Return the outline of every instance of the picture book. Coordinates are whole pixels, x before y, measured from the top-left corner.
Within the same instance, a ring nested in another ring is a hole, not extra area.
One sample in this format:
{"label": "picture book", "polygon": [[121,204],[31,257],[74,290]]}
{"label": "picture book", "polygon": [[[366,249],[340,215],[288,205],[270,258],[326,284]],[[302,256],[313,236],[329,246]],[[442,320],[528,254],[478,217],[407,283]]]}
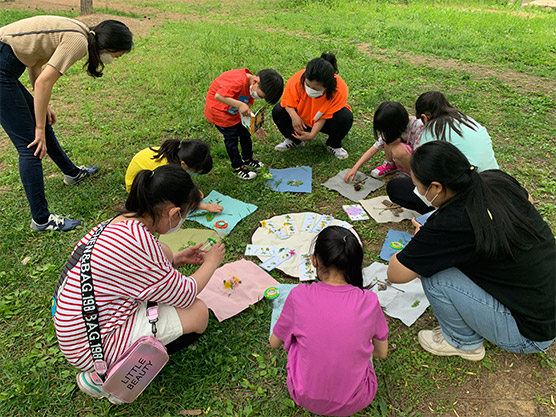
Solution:
{"label": "picture book", "polygon": [[264,122],[264,107],[261,107],[256,113],[252,113],[248,116],[241,115],[241,121],[243,125],[250,133],[252,135],[260,128],[261,128]]}

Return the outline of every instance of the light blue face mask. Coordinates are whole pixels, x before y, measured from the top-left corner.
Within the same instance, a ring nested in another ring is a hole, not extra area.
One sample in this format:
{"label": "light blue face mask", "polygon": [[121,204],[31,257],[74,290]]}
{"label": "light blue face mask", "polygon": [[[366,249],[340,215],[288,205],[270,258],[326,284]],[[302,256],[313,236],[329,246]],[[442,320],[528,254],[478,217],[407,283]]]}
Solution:
{"label": "light blue face mask", "polygon": [[197,172],[192,172],[192,171],[188,169],[188,170],[185,171],[192,177],[194,177],[198,175],[200,174]]}

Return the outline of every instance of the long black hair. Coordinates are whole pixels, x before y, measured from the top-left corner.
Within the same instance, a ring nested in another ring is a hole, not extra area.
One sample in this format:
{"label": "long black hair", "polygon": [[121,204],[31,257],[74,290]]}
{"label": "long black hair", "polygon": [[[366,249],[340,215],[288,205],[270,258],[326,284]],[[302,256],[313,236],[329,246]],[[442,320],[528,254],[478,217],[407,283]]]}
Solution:
{"label": "long black hair", "polygon": [[88,74],[94,77],[101,77],[104,66],[101,60],[99,51],[104,50],[108,52],[129,52],[133,46],[132,34],[128,27],[122,22],[114,20],[106,20],[90,28],[88,35],[88,60],[84,65],[87,69]]}
{"label": "long black hair", "polygon": [[425,125],[425,129],[430,129],[438,140],[449,141],[449,137],[446,137],[447,126],[460,136],[462,135],[462,131],[459,126],[460,123],[476,131],[478,126],[473,120],[466,116],[450,104],[444,95],[437,91],[430,91],[420,95],[417,100],[415,105],[416,113],[416,117],[419,118],[424,114],[429,118]]}
{"label": "long black hair", "polygon": [[149,216],[155,224],[160,214],[160,206],[167,203],[172,203],[181,209],[186,212],[182,216],[184,218],[187,212],[196,210],[201,200],[200,192],[191,179],[190,175],[180,167],[175,165],[164,165],[152,170],[141,170],[134,179],[122,214],[132,214],[140,217]]}
{"label": "long black hair", "polygon": [[373,127],[375,139],[378,139],[379,134],[382,133],[384,137],[384,141],[389,144],[397,140],[406,129],[409,122],[409,115],[406,109],[399,102],[387,101],[383,101],[379,106],[375,112],[373,120]]}
{"label": "long black hair", "polygon": [[306,80],[318,82],[325,87],[327,101],[331,99],[337,90],[337,81],[334,75],[338,73],[337,59],[333,53],[322,53],[320,58],[315,58],[308,62],[304,73],[301,77],[301,83],[304,88],[305,79]]}
{"label": "long black hair", "polygon": [[200,174],[205,174],[211,171],[213,164],[209,146],[204,141],[195,139],[186,141],[181,141],[178,139],[169,139],[164,141],[158,150],[149,148],[156,153],[151,158],[156,161],[160,161],[165,157],[169,164],[179,165],[183,161],[189,168],[194,170]]}
{"label": "long black hair", "polygon": [[362,265],[363,259],[363,249],[358,239],[350,230],[340,226],[329,226],[322,230],[318,235],[314,244],[314,255],[316,256],[318,265],[327,268],[333,267],[342,273],[347,283],[362,289],[363,287]]}
{"label": "long black hair", "polygon": [[543,238],[535,229],[523,208],[530,204],[527,193],[514,178],[499,170],[490,170],[479,173],[476,167],[472,166],[462,152],[450,142],[432,141],[421,146],[413,154],[411,160],[411,170],[416,179],[427,188],[434,180],[457,194],[445,204],[450,204],[457,199],[464,199],[465,207],[475,234],[477,252],[494,257],[506,255],[513,257],[513,248],[529,250],[535,241]]}

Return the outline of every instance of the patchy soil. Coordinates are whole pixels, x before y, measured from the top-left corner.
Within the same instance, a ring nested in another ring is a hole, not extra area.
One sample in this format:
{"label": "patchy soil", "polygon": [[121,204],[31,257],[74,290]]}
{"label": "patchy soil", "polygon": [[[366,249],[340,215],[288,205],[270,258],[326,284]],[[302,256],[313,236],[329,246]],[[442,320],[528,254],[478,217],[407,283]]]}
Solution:
{"label": "patchy soil", "polygon": [[[484,371],[478,376],[472,376],[464,386],[446,386],[439,380],[439,390],[437,394],[426,399],[420,406],[418,411],[425,415],[438,415],[437,406],[445,406],[446,401],[452,401],[453,411],[444,415],[460,417],[468,416],[507,417],[542,417],[555,415],[556,375],[554,368],[540,366],[542,359],[537,355],[516,355],[488,346],[487,353],[493,363],[492,371]],[[556,81],[525,73],[520,73],[506,69],[495,69],[479,64],[469,64],[458,61],[377,49],[372,44],[357,44],[359,50],[373,57],[394,62],[406,61],[412,64],[463,72],[475,80],[483,80],[489,78],[496,78],[510,86],[525,91],[541,91],[548,93],[556,92]],[[148,7],[135,7],[132,0],[95,0],[94,4],[96,8],[106,8],[130,14],[135,12],[140,18],[97,14],[77,18],[90,26],[106,19],[116,19],[125,23],[135,35],[141,37],[146,36],[155,28],[167,20],[201,20],[198,16],[183,15],[164,12]],[[0,2],[0,8],[38,10],[55,13],[62,10],[78,11],[78,2],[74,0],[17,0]],[[5,134],[0,132],[0,151],[12,146]],[[435,326],[436,320],[429,315],[420,319],[419,324]],[[399,230],[411,231],[407,222],[390,225]],[[552,361],[556,361],[556,347],[552,346],[547,355]],[[529,3],[550,3],[545,6],[553,6],[556,0],[537,0]],[[403,400],[394,396],[389,401],[394,405],[403,405]],[[381,225],[378,230],[384,233],[389,225]],[[371,245],[373,250],[380,251],[380,245]],[[311,35],[299,32],[298,36],[311,37]],[[173,0],[191,2],[200,0]],[[275,30],[267,27],[260,30]],[[64,104],[56,102],[57,107]]]}

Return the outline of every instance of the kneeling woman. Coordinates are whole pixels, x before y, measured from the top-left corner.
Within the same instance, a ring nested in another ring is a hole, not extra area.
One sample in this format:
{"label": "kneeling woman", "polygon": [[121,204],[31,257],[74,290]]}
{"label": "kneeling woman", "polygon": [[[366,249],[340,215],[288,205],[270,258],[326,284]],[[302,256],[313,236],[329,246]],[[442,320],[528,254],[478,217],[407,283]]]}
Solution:
{"label": "kneeling woman", "polygon": [[[171,353],[195,341],[206,329],[208,322],[208,307],[196,296],[205,286],[224,258],[225,250],[221,243],[217,243],[207,252],[200,251],[200,245],[173,254],[166,254],[154,233],[165,234],[179,229],[188,212],[196,209],[200,200],[200,194],[190,177],[179,165],[165,165],[156,169],[140,171],[134,179],[123,213],[112,219],[101,233],[91,252],[90,263],[105,359],[109,368],[139,337],[152,335],[151,326],[146,316],[147,301],[159,303],[159,318],[157,324],[157,337]],[[78,385],[82,391],[94,397],[106,397],[117,404],[118,400],[102,390],[102,382],[93,369],[93,362],[83,317],[80,284],[81,257],[87,243],[99,225],[90,232],[78,243],[64,269],[55,292],[56,308],[54,319],[56,333],[61,350],[71,364],[82,371],[77,377]],[[175,268],[186,263],[203,265],[189,277],[183,275]]]}
{"label": "kneeling woman", "polygon": [[411,166],[415,191],[425,203],[438,208],[405,248],[391,258],[388,270],[388,279],[395,283],[404,283],[421,275],[424,291],[441,326],[437,329],[421,331],[417,338],[424,349],[438,356],[458,356],[470,360],[481,360],[485,354],[483,343],[484,338],[508,351],[519,353],[534,353],[547,350],[556,337],[556,253],[554,235],[529,200],[527,191],[513,178],[500,170],[488,170],[480,173],[455,146],[447,142],[434,141],[423,145],[412,155]]}

